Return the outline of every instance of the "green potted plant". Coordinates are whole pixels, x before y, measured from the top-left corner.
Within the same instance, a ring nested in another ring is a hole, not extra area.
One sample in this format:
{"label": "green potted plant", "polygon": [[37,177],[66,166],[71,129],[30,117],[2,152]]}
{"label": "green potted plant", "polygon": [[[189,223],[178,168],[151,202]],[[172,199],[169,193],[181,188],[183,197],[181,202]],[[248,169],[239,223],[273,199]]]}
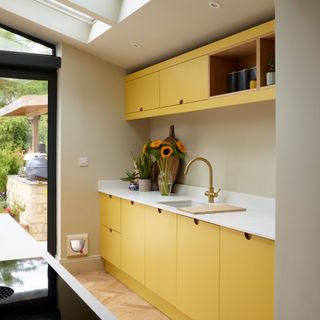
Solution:
{"label": "green potted plant", "polygon": [[153,161],[151,155],[146,153],[142,153],[140,156],[135,159],[134,160],[137,169],[139,173],[139,191],[150,191],[151,189],[151,180]]}
{"label": "green potted plant", "polygon": [[270,56],[268,60],[267,66],[266,81],[267,86],[275,84],[275,58],[274,56]]}
{"label": "green potted plant", "polygon": [[126,173],[126,177],[120,178],[123,181],[128,181],[129,183],[129,189],[134,191],[138,190],[138,185],[137,180],[139,176],[138,172],[134,170],[133,171],[127,170],[126,169],[125,175]]}

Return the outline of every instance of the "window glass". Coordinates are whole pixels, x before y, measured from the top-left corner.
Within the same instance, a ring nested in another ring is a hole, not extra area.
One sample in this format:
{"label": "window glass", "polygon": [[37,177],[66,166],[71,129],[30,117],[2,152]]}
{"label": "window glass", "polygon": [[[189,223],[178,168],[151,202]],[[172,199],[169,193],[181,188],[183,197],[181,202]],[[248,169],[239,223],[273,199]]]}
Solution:
{"label": "window glass", "polygon": [[0,50],[7,51],[11,51],[28,53],[43,54],[50,55],[54,54],[52,48],[47,47],[41,44],[26,38],[19,35],[6,30],[2,28],[0,28]]}

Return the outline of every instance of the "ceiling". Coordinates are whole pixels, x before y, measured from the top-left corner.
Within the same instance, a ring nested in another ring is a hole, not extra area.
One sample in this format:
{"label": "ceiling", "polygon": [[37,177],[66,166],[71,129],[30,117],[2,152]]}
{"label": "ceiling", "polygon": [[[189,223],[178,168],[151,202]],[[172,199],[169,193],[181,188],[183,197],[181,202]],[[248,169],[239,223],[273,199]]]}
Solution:
{"label": "ceiling", "polygon": [[[1,23],[52,43],[64,42],[119,66],[130,72],[166,59],[237,32],[274,18],[274,0],[220,0],[221,9],[212,9],[208,4],[208,0],[151,0],[125,19],[112,24],[112,28],[88,43],[82,42],[29,20],[22,14],[18,15],[15,11],[6,9],[4,2],[0,0],[0,9]],[[133,41],[142,46],[137,48],[131,45]],[[95,17],[94,12],[90,14]],[[69,1],[60,1],[65,3]]]}

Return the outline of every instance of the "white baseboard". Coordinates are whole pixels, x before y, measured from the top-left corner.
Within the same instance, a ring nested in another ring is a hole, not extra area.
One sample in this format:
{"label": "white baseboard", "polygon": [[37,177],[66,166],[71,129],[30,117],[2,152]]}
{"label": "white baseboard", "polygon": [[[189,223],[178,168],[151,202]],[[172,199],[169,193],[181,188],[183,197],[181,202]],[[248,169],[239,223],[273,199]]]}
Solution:
{"label": "white baseboard", "polygon": [[101,256],[99,255],[93,255],[95,256],[91,256],[76,258],[78,257],[72,258],[64,258],[59,260],[62,265],[72,274],[75,275],[83,272],[96,271],[100,271],[104,270],[103,262]]}

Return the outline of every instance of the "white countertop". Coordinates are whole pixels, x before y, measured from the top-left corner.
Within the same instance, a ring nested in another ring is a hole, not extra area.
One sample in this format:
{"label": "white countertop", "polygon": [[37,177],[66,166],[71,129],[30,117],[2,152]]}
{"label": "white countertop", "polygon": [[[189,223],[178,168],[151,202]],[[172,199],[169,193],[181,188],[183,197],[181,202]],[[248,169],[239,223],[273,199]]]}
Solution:
{"label": "white countertop", "polygon": [[203,221],[237,230],[270,239],[275,241],[275,199],[253,195],[231,192],[222,190],[219,194],[219,198],[214,200],[219,203],[226,203],[238,206],[245,207],[247,210],[243,212],[236,212],[209,214],[190,214],[160,203],[166,201],[191,200],[206,203],[208,198],[204,196],[205,188],[183,185],[175,185],[175,192],[169,196],[161,196],[158,191],[143,192],[137,191],[132,191],[128,189],[128,183],[116,180],[104,180],[98,182],[98,191],[125,199],[171,212]]}
{"label": "white countertop", "polygon": [[38,243],[16,222],[8,214],[0,214],[0,261],[18,259],[38,257],[43,257],[51,266],[63,279],[89,306],[101,319],[108,320],[113,320],[117,318],[103,305],[85,288],[53,257]]}

